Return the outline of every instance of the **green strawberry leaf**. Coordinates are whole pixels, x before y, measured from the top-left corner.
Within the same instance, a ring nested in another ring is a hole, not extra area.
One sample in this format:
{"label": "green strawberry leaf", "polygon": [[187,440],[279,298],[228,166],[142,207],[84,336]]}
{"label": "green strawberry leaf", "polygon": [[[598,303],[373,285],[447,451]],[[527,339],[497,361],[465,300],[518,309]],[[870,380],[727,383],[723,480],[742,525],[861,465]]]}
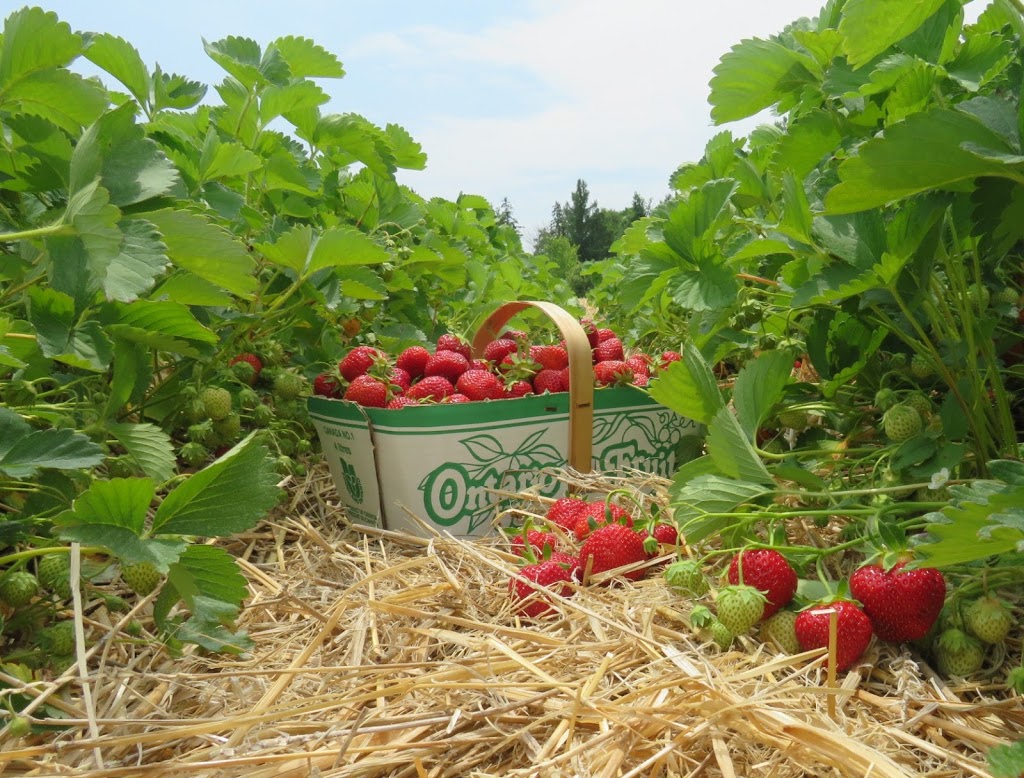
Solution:
{"label": "green strawberry leaf", "polygon": [[[191,545],[167,571],[167,582],[161,591],[154,606],[154,617],[159,627],[173,640],[196,643],[209,651],[239,653],[251,647],[251,641],[245,636],[232,633],[233,623],[248,592],[246,581],[233,557],[221,548],[203,545]],[[170,619],[171,610],[177,603],[184,603],[191,615],[174,621]]]}
{"label": "green strawberry leaf", "polygon": [[19,414],[0,406],[0,471],[9,477],[19,479],[34,477],[43,468],[70,470],[92,467],[103,461],[103,450],[86,436],[68,429],[35,430]]}
{"label": "green strawberry leaf", "polygon": [[668,368],[660,373],[657,381],[652,383],[649,390],[650,396],[658,402],[683,416],[704,424],[709,424],[723,405],[723,399],[711,370],[700,353],[692,343],[687,343],[683,350],[681,361],[672,363]]}
{"label": "green strawberry leaf", "polygon": [[158,482],[164,482],[171,478],[176,470],[176,460],[173,444],[169,436],[161,428],[149,423],[125,424],[108,424],[105,428],[115,436],[146,475]]}
{"label": "green strawberry leaf", "polygon": [[175,534],[211,537],[221,537],[250,529],[279,501],[278,476],[265,446],[260,443],[254,432],[213,463],[175,488],[161,503],[153,519],[152,532],[156,534]]}
{"label": "green strawberry leaf", "polygon": [[718,532],[734,520],[720,514],[733,513],[742,506],[754,501],[774,491],[765,485],[729,479],[716,474],[699,475],[690,479],[682,469],[674,479],[669,491],[674,519],[689,542],[696,543]]}
{"label": "green strawberry leaf", "polygon": [[733,401],[740,426],[751,440],[762,422],[767,418],[773,407],[781,398],[791,373],[793,362],[791,355],[784,351],[771,351],[763,354],[745,365],[738,374],[733,391]]}
{"label": "green strawberry leaf", "polygon": [[945,0],[849,0],[843,8],[839,31],[844,38],[843,49],[850,65],[856,68],[864,66],[877,56],[918,29],[945,4]]}
{"label": "green strawberry leaf", "polygon": [[1024,740],[1019,740],[1010,744],[996,746],[991,749],[986,756],[986,760],[993,778],[1018,778],[1024,774]]}
{"label": "green strawberry leaf", "polygon": [[724,406],[717,413],[708,428],[707,443],[708,455],[712,458],[720,472],[728,476],[744,481],[767,484],[772,484],[773,480],[732,411]]}

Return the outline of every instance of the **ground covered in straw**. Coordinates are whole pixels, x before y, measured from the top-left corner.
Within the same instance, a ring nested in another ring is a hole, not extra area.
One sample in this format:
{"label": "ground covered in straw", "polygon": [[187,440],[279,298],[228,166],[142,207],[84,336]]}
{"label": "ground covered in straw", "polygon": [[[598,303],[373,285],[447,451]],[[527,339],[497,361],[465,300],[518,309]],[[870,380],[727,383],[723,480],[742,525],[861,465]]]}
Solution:
{"label": "ground covered in straw", "polygon": [[507,582],[515,561],[501,540],[421,539],[350,527],[333,504],[333,485],[323,471],[294,487],[292,500],[258,531],[232,542],[250,580],[251,596],[241,622],[256,644],[251,655],[235,658],[188,652],[176,659],[149,643],[127,639],[100,609],[92,611],[84,626],[93,643],[84,677],[73,667],[58,683],[38,684],[28,691],[71,716],[63,733],[1,745],[0,772],[35,775],[380,776],[986,776],[983,754],[992,745],[1024,737],[1022,700],[1008,697],[995,677],[959,687],[950,685],[908,651],[875,645],[859,668],[842,678],[835,717],[829,717],[820,656],[781,656],[748,637],[724,653],[696,638],[686,626],[687,605],[655,575],[634,584],[586,589],[564,603],[561,617],[539,625],[518,622],[506,602]]}

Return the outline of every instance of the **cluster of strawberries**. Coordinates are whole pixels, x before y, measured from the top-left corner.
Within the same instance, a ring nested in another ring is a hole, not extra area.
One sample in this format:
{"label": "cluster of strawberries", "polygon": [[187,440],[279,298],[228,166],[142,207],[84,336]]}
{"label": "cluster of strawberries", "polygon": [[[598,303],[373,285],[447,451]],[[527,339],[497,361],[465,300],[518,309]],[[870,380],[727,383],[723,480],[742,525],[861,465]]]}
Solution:
{"label": "cluster of strawberries", "polygon": [[[509,593],[519,614],[533,619],[556,612],[552,601],[544,592],[553,592],[563,597],[572,596],[578,584],[589,583],[595,576],[604,582],[617,578],[637,580],[645,576],[662,546],[677,546],[679,538],[676,526],[665,523],[648,523],[645,527],[634,526],[633,518],[625,509],[611,502],[566,497],[555,500],[546,513],[547,521],[562,532],[548,532],[527,527],[512,537],[512,550],[528,562],[509,580]],[[577,549],[564,550],[573,539],[580,545]]]}
{"label": "cluster of strawberries", "polygon": [[[528,395],[569,391],[569,357],[565,344],[531,344],[527,333],[517,330],[507,330],[497,339],[488,344],[481,358],[473,358],[469,344],[455,335],[445,334],[439,337],[433,354],[424,346],[413,346],[405,349],[393,360],[381,350],[365,345],[352,349],[341,361],[336,372],[322,373],[315,378],[313,389],[315,394],[330,398],[348,400],[367,407],[398,409],[406,406],[430,403],[458,403],[516,398]],[[591,344],[595,386],[626,385],[647,386],[654,372],[681,358],[677,352],[666,351],[657,359],[639,353],[626,357],[622,342],[611,329],[599,329],[587,318],[581,322]]]}
{"label": "cluster of strawberries", "polygon": [[[797,611],[785,609],[793,600],[798,588],[798,575],[784,556],[775,549],[755,549],[741,552],[733,557],[727,575],[729,585],[721,587],[715,594],[716,617],[705,616],[699,625],[708,629],[722,648],[731,643],[734,636],[748,632],[755,624],[761,623],[762,637],[790,653],[827,647],[829,643],[829,623],[833,610],[837,617],[836,669],[843,672],[857,662],[867,648],[873,635],[890,642],[908,642],[920,640],[931,632],[942,610],[946,592],[945,578],[934,568],[905,569],[905,563],[900,563],[887,570],[876,564],[863,565],[849,579],[850,597],[830,597]],[[668,567],[664,576],[673,587],[687,594],[701,596],[709,590],[702,573],[695,573],[693,563],[685,561]]]}

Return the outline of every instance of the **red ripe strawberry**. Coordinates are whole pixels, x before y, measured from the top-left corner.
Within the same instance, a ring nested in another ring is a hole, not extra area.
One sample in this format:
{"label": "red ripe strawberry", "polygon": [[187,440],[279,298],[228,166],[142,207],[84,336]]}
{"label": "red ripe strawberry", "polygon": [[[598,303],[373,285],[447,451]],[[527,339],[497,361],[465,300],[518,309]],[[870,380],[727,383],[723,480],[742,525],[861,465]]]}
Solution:
{"label": "red ripe strawberry", "polygon": [[421,346],[412,346],[401,352],[397,358],[395,365],[408,373],[411,378],[415,379],[423,376],[426,364],[431,355],[427,349]]}
{"label": "red ripe strawberry", "polygon": [[444,377],[438,376],[422,378],[418,383],[412,385],[405,395],[411,399],[418,400],[432,399],[435,401],[439,401],[454,393],[454,385]]}
{"label": "red ripe strawberry", "polygon": [[550,555],[549,560],[559,564],[569,571],[571,578],[578,583],[582,580],[582,572],[579,566],[579,561],[578,557],[561,551],[553,551]]}
{"label": "red ripe strawberry", "polygon": [[543,554],[546,545],[549,551],[553,551],[556,547],[558,539],[553,533],[544,532],[540,530],[531,529],[527,531],[527,539],[524,541],[522,534],[517,534],[512,537],[511,542],[512,552],[519,556],[524,556],[524,548],[526,541],[534,549],[534,553],[538,555]]}
{"label": "red ripe strawberry", "polygon": [[517,351],[517,342],[509,338],[502,338],[487,344],[484,350],[484,358],[493,364],[498,365],[502,363],[505,357]]}
{"label": "red ripe strawberry", "polygon": [[895,642],[919,640],[928,634],[942,610],[946,592],[946,584],[943,575],[936,568],[904,569],[906,562],[900,562],[887,572],[879,565],[866,565],[858,569],[850,578],[850,589],[853,596],[863,604],[864,609],[880,639]]}
{"label": "red ripe strawberry", "polygon": [[444,334],[439,337],[437,342],[436,351],[453,351],[462,355],[468,360],[471,358],[471,349],[469,344],[463,339],[451,334]]}
{"label": "red ripe strawberry", "polygon": [[470,369],[476,369],[490,372],[493,366],[485,359],[478,358],[470,360]]}
{"label": "red ripe strawberry", "polygon": [[384,355],[378,350],[369,346],[357,346],[346,355],[339,364],[339,371],[344,379],[351,382],[356,378],[364,374]]}
{"label": "red ripe strawberry", "polygon": [[570,385],[570,368],[567,366],[560,371],[562,377],[563,385],[568,392]]}
{"label": "red ripe strawberry", "polygon": [[446,404],[460,404],[474,402],[471,398],[461,393],[454,393],[441,400],[441,403]]}
{"label": "red ripe strawberry", "polygon": [[606,360],[597,363],[594,367],[595,384],[599,386],[608,386],[629,383],[633,377],[632,373],[624,361],[618,360]]}
{"label": "red ripe strawberry", "polygon": [[390,399],[388,386],[378,379],[365,375],[360,375],[353,380],[345,391],[343,398],[365,407],[375,407],[384,408]]}
{"label": "red ripe strawberry", "polygon": [[563,497],[556,500],[549,508],[545,517],[550,521],[568,531],[573,531],[577,518],[589,507],[587,501],[577,498]]}
{"label": "red ripe strawberry", "polygon": [[[594,530],[587,538],[581,547],[579,560],[580,568],[586,572],[589,563],[591,576],[593,575],[647,560],[642,537],[630,528],[619,524],[610,524]],[[631,580],[638,580],[645,575],[646,569],[640,568],[621,574],[621,577]]]}
{"label": "red ripe strawberry", "polygon": [[516,605],[516,609],[521,615],[531,618],[536,618],[556,613],[555,607],[550,597],[545,595],[546,589],[562,597],[571,597],[574,591],[572,584],[572,571],[564,564],[554,560],[548,560],[540,563],[526,565],[519,570],[519,577],[509,578],[509,593]]}
{"label": "red ripe strawberry", "polygon": [[798,614],[795,624],[796,636],[802,650],[806,651],[829,646],[829,610],[833,609],[837,610],[836,672],[844,672],[858,661],[870,643],[872,632],[872,623],[866,614],[855,604],[849,601],[837,601],[829,603],[816,605]]}
{"label": "red ripe strawberry", "polygon": [[549,345],[534,345],[529,348],[529,356],[544,369],[560,370],[568,366],[568,355],[564,347]]}
{"label": "red ripe strawberry", "polygon": [[554,393],[568,391],[568,384],[564,380],[562,370],[542,369],[534,376],[533,385],[534,391],[538,394],[543,394],[545,391]]}
{"label": "red ripe strawberry", "polygon": [[642,388],[646,388],[649,384],[651,379],[647,376],[643,375],[634,375],[632,382],[633,385]]}
{"label": "red ripe strawberry", "polygon": [[244,352],[237,355],[230,360],[229,366],[233,366],[241,362],[245,362],[252,367],[252,374],[248,381],[251,386],[256,383],[263,368],[263,363],[256,355],[248,352]]}
{"label": "red ripe strawberry", "polygon": [[626,365],[630,368],[635,378],[639,376],[650,377],[650,363],[649,358],[643,355],[634,355],[625,360]]}
{"label": "red ripe strawberry", "polygon": [[[772,549],[753,549],[734,556],[728,571],[728,579],[730,584],[734,585],[742,583],[753,587],[765,594],[766,598],[762,620],[769,618],[782,608],[791,602],[796,591],[798,580],[796,573],[787,560],[779,552]],[[742,581],[739,573],[742,561]]]}
{"label": "red ripe strawberry", "polygon": [[678,531],[675,525],[666,523],[657,523],[652,529],[650,534],[657,540],[659,544],[668,545],[676,545],[679,540],[679,536]]}
{"label": "red ripe strawberry", "polygon": [[598,331],[592,319],[585,317],[580,319],[580,324],[587,336],[590,345],[593,350],[599,343],[598,335]]}
{"label": "red ripe strawberry", "polygon": [[526,332],[516,329],[508,329],[499,336],[503,339],[510,339],[517,342],[525,341],[529,338]]}
{"label": "red ripe strawberry", "polygon": [[475,401],[500,399],[504,397],[504,388],[499,378],[488,370],[470,369],[458,377],[455,387],[456,391]]}
{"label": "red ripe strawberry", "polygon": [[343,393],[338,378],[328,373],[321,373],[314,378],[313,387],[313,393],[316,395],[334,399],[340,399]]}
{"label": "red ripe strawberry", "polygon": [[610,524],[620,524],[629,528],[633,528],[633,520],[627,511],[616,505],[608,505],[603,501],[588,503],[586,508],[577,518],[573,530],[577,538],[581,540],[587,537],[596,528]]}
{"label": "red ripe strawberry", "polygon": [[662,353],[659,363],[659,369],[665,370],[671,363],[681,361],[682,357],[678,352],[669,350]]}
{"label": "red ripe strawberry", "polygon": [[505,398],[516,398],[534,394],[534,389],[530,382],[524,380],[515,381],[505,390]]}
{"label": "red ripe strawberry", "polygon": [[409,406],[421,405],[418,401],[405,396],[396,396],[385,407],[389,409],[398,409]]}
{"label": "red ripe strawberry", "polygon": [[460,353],[448,350],[438,350],[427,362],[424,373],[426,377],[435,376],[441,376],[453,383],[465,372],[470,368],[469,359]]}
{"label": "red ripe strawberry", "polygon": [[599,328],[596,333],[598,342],[599,344],[611,339],[617,339],[617,335],[613,330],[606,328]]}
{"label": "red ripe strawberry", "polygon": [[389,370],[389,379],[390,383],[393,387],[397,387],[402,394],[409,389],[411,385],[411,377],[407,371],[402,368],[394,367]]}
{"label": "red ripe strawberry", "polygon": [[624,361],[624,350],[621,341],[616,338],[612,338],[600,342],[594,350],[594,354],[599,362],[614,360]]}

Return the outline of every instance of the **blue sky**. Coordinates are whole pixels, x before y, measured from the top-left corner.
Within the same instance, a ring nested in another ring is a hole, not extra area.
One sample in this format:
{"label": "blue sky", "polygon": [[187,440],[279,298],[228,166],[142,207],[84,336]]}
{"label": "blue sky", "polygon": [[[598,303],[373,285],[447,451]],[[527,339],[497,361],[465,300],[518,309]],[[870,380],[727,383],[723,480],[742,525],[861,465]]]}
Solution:
{"label": "blue sky", "polygon": [[[770,36],[797,17],[817,15],[819,0],[718,0],[702,3],[685,0],[557,0],[496,3],[458,0],[359,2],[316,0],[177,0],[159,5],[139,0],[52,0],[38,4],[55,12],[75,29],[117,34],[135,45],[147,63],[213,85],[225,75],[203,52],[202,39],[217,40],[228,35],[250,37],[263,44],[287,33],[311,38],[341,58],[347,74],[343,80],[320,82],[332,98],[325,112],[356,112],[382,126],[390,121],[404,126],[429,154],[426,171],[401,171],[399,180],[425,196],[455,198],[461,190],[482,195],[496,205],[508,196],[528,240],[548,221],[553,203],[567,199],[581,177],[601,207],[625,208],[635,190],[657,201],[667,193],[667,177],[681,163],[698,159],[708,138],[719,130],[710,123],[707,85],[719,57],[742,38]],[[752,126],[750,122],[732,127],[740,135]]]}

